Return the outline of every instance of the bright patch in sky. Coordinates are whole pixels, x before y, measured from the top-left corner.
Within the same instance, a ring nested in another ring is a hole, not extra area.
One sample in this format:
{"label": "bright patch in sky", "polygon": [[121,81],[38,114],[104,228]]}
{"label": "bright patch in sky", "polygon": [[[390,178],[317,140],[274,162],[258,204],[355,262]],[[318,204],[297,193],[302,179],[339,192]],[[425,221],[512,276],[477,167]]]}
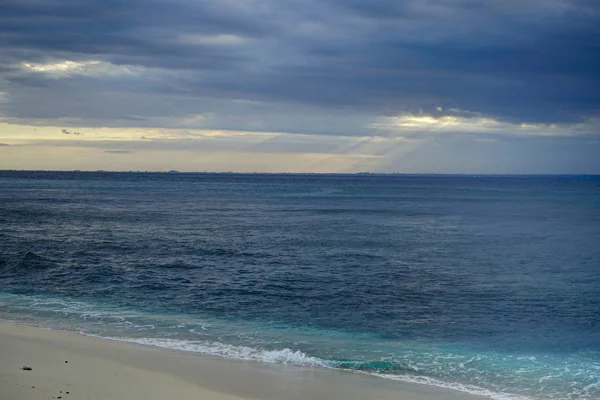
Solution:
{"label": "bright patch in sky", "polygon": [[499,121],[493,118],[485,117],[464,117],[453,115],[434,116],[430,115],[414,115],[409,114],[393,117],[386,117],[373,124],[377,130],[394,131],[400,134],[414,132],[449,133],[453,132],[474,133],[497,133],[509,135],[517,134],[521,135],[570,136],[577,134],[592,134],[600,131],[600,125],[597,120],[590,120],[577,124],[564,124],[560,125],[554,124],[516,123]]}
{"label": "bright patch in sky", "polygon": [[178,40],[182,43],[194,45],[239,45],[245,43],[248,39],[237,35],[229,34],[208,35],[190,34],[183,34],[178,37]]}
{"label": "bright patch in sky", "polygon": [[39,73],[45,74],[51,77],[59,78],[77,75],[90,76],[115,75],[134,75],[142,70],[140,67],[121,65],[121,66],[97,60],[81,61],[62,60],[60,61],[45,63],[40,63],[22,62],[20,65],[24,70]]}

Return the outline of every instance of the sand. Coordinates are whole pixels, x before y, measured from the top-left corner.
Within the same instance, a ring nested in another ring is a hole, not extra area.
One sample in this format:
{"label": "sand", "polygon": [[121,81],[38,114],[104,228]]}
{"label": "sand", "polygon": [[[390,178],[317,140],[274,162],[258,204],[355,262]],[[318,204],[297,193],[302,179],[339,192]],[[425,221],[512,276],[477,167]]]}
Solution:
{"label": "sand", "polygon": [[[90,400],[111,399],[116,400],[197,399],[231,400],[236,399],[295,400],[318,399],[424,400],[438,399],[451,400],[473,400],[485,398],[456,391],[418,384],[398,382],[357,373],[217,358],[85,336],[72,333],[46,330],[3,323],[0,327],[0,400],[34,400],[43,399]],[[22,370],[26,365],[32,370]]]}

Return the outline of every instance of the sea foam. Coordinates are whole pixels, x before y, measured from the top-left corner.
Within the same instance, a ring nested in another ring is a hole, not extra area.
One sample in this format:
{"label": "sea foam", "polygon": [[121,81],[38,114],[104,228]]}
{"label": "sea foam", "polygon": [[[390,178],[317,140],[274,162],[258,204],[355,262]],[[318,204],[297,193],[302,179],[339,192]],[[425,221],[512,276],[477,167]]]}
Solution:
{"label": "sea foam", "polygon": [[331,364],[326,360],[316,357],[309,356],[298,350],[294,350],[287,348],[276,350],[259,349],[246,346],[238,346],[216,342],[198,342],[175,339],[159,338],[137,338],[115,337],[102,337],[107,339],[165,348],[197,353],[205,355],[217,356],[234,359],[249,360],[309,367],[317,367],[332,368]]}
{"label": "sea foam", "polygon": [[485,396],[495,400],[529,400],[529,398],[506,393],[498,393],[472,385],[466,385],[454,382],[447,382],[423,376],[401,375],[370,372],[357,368],[347,368],[354,363],[358,367],[362,362],[344,362],[333,360],[326,360],[321,358],[310,356],[301,351],[287,348],[274,350],[260,349],[247,346],[238,346],[216,342],[199,342],[175,339],[157,338],[102,337],[95,335],[87,335],[124,342],[130,342],[144,345],[197,353],[205,355],[216,356],[232,359],[248,360],[304,367],[312,367],[344,370],[376,376],[381,378],[433,386],[465,392],[471,394]]}

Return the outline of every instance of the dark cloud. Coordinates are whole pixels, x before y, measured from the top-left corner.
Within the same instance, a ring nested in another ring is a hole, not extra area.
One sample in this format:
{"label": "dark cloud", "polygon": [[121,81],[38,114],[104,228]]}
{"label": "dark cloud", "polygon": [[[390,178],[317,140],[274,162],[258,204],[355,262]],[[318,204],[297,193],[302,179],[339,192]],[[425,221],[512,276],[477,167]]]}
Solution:
{"label": "dark cloud", "polygon": [[67,129],[61,129],[61,133],[64,134],[69,135],[73,135],[78,136],[83,135],[83,133],[76,131],[71,131]]}
{"label": "dark cloud", "polygon": [[11,146],[9,144],[1,143],[0,142],[0,147],[2,147]]}
{"label": "dark cloud", "polygon": [[[230,0],[134,0],[126,2],[114,0],[6,0],[0,3],[0,89],[11,94],[11,116],[22,118],[78,118],[88,121],[132,121],[152,116],[183,118],[188,114],[211,113],[216,116],[202,127],[219,128],[324,133],[334,122],[318,123],[332,113],[339,113],[337,127],[329,133],[365,132],[365,128],[344,121],[344,112],[349,117],[362,113],[365,125],[372,118],[406,112],[434,112],[437,106],[477,111],[497,119],[516,122],[573,123],[600,113],[600,8],[594,0],[513,0],[481,2],[470,0],[425,0],[401,2],[390,0],[251,0],[242,2]],[[80,71],[54,76],[22,68],[20,62],[42,63],[65,59],[75,61],[99,60],[117,67],[140,69],[129,73]],[[239,106],[238,100],[254,101],[254,105]]]}

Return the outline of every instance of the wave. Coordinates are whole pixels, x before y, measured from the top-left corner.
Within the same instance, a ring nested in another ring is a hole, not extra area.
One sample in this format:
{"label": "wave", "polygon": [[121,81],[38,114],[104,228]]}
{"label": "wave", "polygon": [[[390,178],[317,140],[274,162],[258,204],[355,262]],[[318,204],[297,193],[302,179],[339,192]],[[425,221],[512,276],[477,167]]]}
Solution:
{"label": "wave", "polygon": [[0,318],[5,316],[7,320],[19,320],[31,325],[78,332],[84,335],[219,357],[309,367],[346,370],[396,380],[436,386],[484,396],[497,400],[522,400],[530,398],[559,399],[597,399],[600,379],[600,365],[597,353],[575,355],[567,357],[548,354],[512,354],[478,351],[436,343],[396,342],[383,342],[380,338],[339,332],[246,321],[233,321],[180,314],[159,314],[107,304],[101,305],[70,299],[0,293]]}
{"label": "wave", "polygon": [[447,382],[424,376],[398,375],[374,373],[372,375],[384,378],[406,382],[422,384],[460,391],[476,395],[488,397],[495,400],[530,400],[530,398],[512,394],[500,392],[495,392],[472,385],[467,385],[454,382]]}
{"label": "wave", "polygon": [[[377,362],[329,360],[308,355],[301,351],[287,348],[270,350],[244,346],[239,346],[215,342],[206,342],[161,338],[147,338],[107,337],[89,334],[80,330],[79,334],[117,341],[135,343],[143,345],[195,353],[212,356],[217,356],[231,359],[246,360],[297,366],[344,370],[359,373],[364,373],[382,378],[440,387],[487,397],[496,400],[529,400],[529,398],[507,393],[495,392],[480,387],[453,382],[446,382],[425,376],[413,375],[416,371],[409,367],[405,367],[393,362]],[[398,373],[403,369],[407,373]],[[392,370],[396,373],[388,373]]]}
{"label": "wave", "polygon": [[[212,356],[217,356],[234,359],[247,360],[252,360],[273,363],[310,367],[316,367],[331,368],[333,367],[329,361],[316,357],[309,356],[298,350],[294,350],[287,348],[276,350],[257,349],[252,347],[231,345],[218,342],[198,342],[175,339],[161,338],[139,338],[117,337],[104,337],[96,335],[88,335],[101,338],[125,342],[129,342],[157,347],[166,348]],[[86,335],[85,332],[79,332]]]}

